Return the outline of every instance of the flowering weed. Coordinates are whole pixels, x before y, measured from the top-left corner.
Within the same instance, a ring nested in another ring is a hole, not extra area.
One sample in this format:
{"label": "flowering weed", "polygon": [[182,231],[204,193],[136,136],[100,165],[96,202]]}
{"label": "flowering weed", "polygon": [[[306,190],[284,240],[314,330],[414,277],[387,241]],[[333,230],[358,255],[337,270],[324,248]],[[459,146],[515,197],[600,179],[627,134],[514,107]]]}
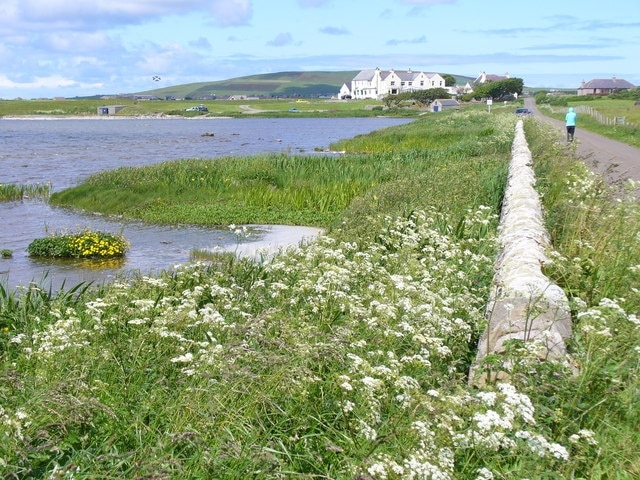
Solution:
{"label": "flowering weed", "polygon": [[102,232],[86,230],[78,233],[56,234],[47,237],[34,240],[28,245],[27,250],[29,255],[35,257],[74,258],[103,258],[118,257],[124,255],[129,246],[124,236]]}

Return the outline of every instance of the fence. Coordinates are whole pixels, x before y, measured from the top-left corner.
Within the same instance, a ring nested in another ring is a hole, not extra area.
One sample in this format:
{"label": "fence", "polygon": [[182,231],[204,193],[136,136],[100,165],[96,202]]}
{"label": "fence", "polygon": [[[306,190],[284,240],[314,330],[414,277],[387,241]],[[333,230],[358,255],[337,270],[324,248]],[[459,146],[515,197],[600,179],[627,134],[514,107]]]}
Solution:
{"label": "fence", "polygon": [[626,121],[626,117],[622,116],[612,117],[607,117],[603,115],[594,108],[590,106],[582,105],[575,107],[576,113],[586,114],[592,117],[601,124],[608,125],[621,125],[626,126],[637,127],[637,125]]}

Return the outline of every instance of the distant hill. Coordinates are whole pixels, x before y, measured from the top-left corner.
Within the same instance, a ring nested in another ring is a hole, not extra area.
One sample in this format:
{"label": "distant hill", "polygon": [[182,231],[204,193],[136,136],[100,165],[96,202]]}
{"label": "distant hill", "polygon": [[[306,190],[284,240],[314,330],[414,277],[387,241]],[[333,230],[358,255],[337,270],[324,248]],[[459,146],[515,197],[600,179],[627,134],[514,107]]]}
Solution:
{"label": "distant hill", "polygon": [[209,95],[214,95],[218,98],[224,98],[234,95],[269,97],[281,96],[286,97],[299,96],[304,97],[329,95],[336,95],[344,83],[349,84],[358,71],[348,71],[326,72],[315,71],[313,72],[284,72],[246,76],[219,81],[203,82],[179,85],[140,92],[137,94],[144,95],[155,95],[161,98],[172,96],[178,98],[188,98],[197,99]]}
{"label": "distant hill", "polygon": [[[284,72],[246,76],[219,81],[193,83],[160,88],[136,93],[136,95],[154,95],[160,98],[171,97],[197,99],[212,95],[218,98],[226,98],[235,95],[266,97],[311,97],[336,95],[344,83],[350,86],[352,80],[360,71],[337,71],[333,72],[313,71],[311,72]],[[450,74],[455,77],[458,84],[463,84],[475,78]]]}

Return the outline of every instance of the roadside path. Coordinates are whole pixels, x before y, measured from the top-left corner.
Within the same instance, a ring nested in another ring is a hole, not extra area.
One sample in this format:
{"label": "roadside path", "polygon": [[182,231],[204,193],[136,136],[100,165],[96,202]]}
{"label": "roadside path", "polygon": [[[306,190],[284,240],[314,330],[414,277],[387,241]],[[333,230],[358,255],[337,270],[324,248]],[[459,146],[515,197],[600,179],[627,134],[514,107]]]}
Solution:
{"label": "roadside path", "polygon": [[[618,185],[628,179],[640,181],[640,149],[618,141],[612,140],[597,134],[580,129],[580,117],[578,119],[574,141],[579,158],[587,164],[594,172],[603,176],[609,184]],[[566,137],[564,122],[545,116],[537,108],[533,98],[525,98],[524,103],[526,107],[533,111],[535,117],[561,130]]]}

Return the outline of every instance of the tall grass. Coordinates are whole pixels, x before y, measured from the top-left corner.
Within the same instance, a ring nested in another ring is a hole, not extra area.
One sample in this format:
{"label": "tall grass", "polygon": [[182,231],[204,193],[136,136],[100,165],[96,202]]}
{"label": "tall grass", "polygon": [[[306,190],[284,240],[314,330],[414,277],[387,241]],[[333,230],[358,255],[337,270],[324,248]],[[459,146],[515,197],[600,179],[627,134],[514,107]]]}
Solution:
{"label": "tall grass", "polygon": [[0,201],[10,201],[21,200],[27,198],[48,198],[51,191],[51,186],[48,182],[43,184],[0,184]]}
{"label": "tall grass", "polygon": [[[495,140],[452,136],[440,154],[399,149],[389,155],[402,165],[403,157],[417,156],[432,168],[420,175],[391,168],[386,179],[353,199],[333,225],[332,232],[312,244],[284,251],[268,263],[226,258],[211,264],[195,263],[151,277],[143,276],[64,296],[25,292],[24,298],[6,294],[1,305],[0,464],[10,478],[287,478],[378,479],[638,478],[638,320],[629,312],[638,295],[633,282],[617,282],[616,299],[605,299],[602,287],[583,297],[576,275],[567,275],[564,283],[574,298],[576,325],[569,364],[541,363],[522,345],[514,345],[512,380],[478,390],[468,387],[467,374],[484,321],[484,312],[497,246],[495,237],[500,187],[504,187],[509,138],[513,133],[513,117],[473,114],[468,128],[493,128]],[[600,231],[569,206],[581,196],[593,198],[591,187],[565,196],[567,171],[577,168],[542,127],[528,120],[527,136],[531,138],[547,215],[559,249],[550,273],[559,277],[577,261],[568,255],[579,233]],[[618,263],[612,249],[608,255],[583,257],[587,262]],[[362,155],[362,162],[386,165],[387,155]],[[453,118],[442,116],[422,126],[436,129]],[[417,123],[406,128],[425,135]],[[483,174],[484,164],[496,178]]]}

